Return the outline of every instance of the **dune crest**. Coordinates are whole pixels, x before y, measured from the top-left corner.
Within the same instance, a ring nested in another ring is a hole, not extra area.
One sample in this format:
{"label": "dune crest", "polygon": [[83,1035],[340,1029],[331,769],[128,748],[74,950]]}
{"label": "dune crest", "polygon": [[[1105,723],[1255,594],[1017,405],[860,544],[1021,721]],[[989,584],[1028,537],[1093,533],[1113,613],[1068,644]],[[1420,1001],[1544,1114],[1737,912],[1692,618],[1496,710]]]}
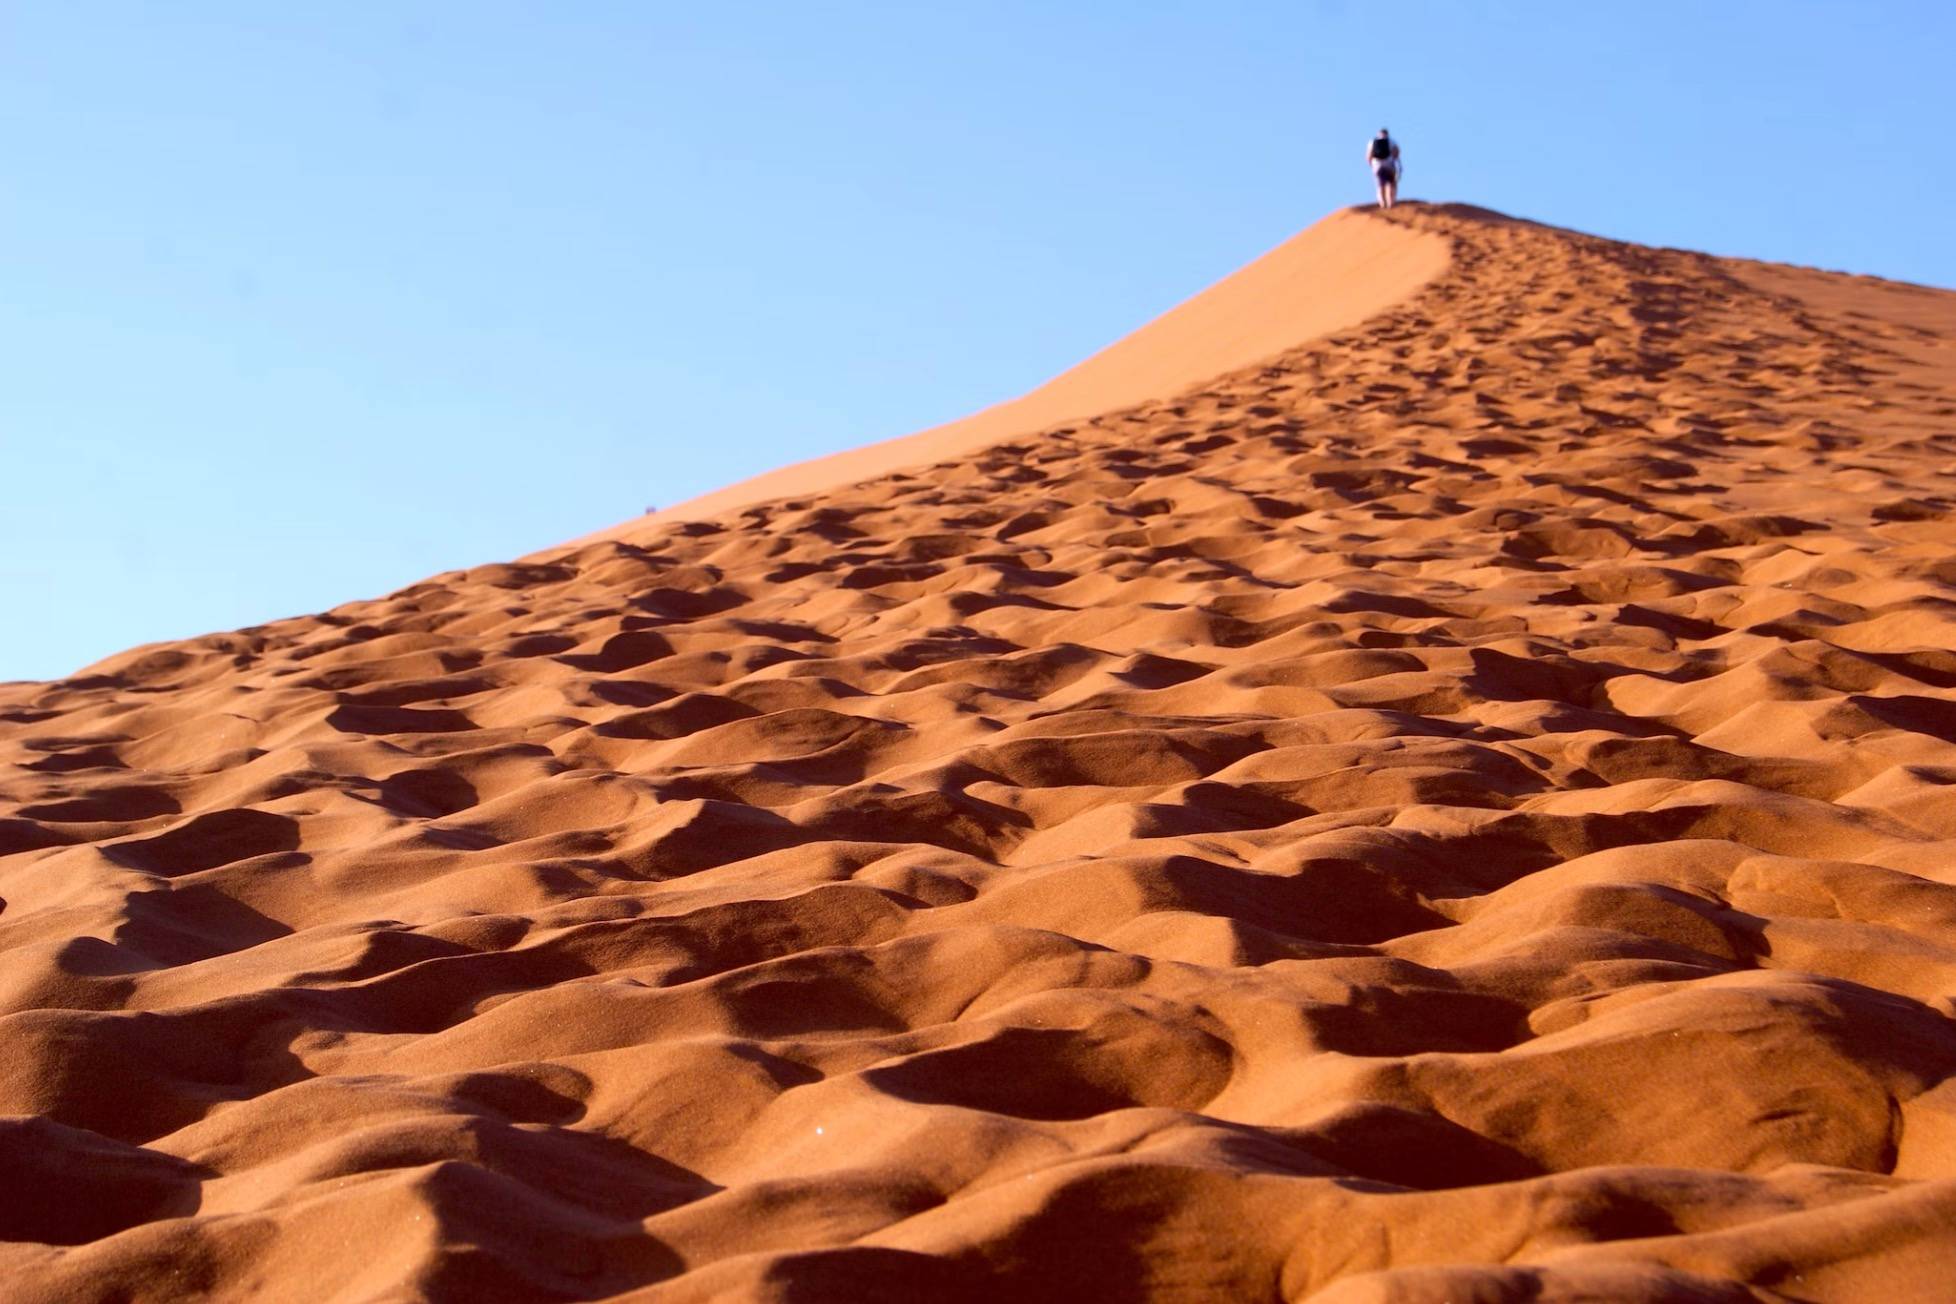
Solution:
{"label": "dune crest", "polygon": [[1956,1267],[1956,335],[1956,294],[1601,240],[1464,208],[1413,205],[1332,225],[1378,247],[1402,296],[1288,342],[1247,330],[1211,375],[1081,367],[1072,394],[1156,375],[1163,389],[1090,411],[980,414],[938,463],[741,488],[727,510],[434,579],[316,616],[131,651],[59,683],[0,686],[0,1266],[13,1298],[1126,1300],[1519,1301],[1936,1298]]}
{"label": "dune crest", "polygon": [[[770,499],[807,495],[973,453],[1013,436],[1171,395],[1199,382],[1246,366],[1386,311],[1440,274],[1447,264],[1448,244],[1437,235],[1380,221],[1363,211],[1341,209],[1224,279],[1028,394],[932,429],[781,468],[656,512],[649,521],[705,518]],[[647,522],[636,519],[580,542],[633,537]]]}

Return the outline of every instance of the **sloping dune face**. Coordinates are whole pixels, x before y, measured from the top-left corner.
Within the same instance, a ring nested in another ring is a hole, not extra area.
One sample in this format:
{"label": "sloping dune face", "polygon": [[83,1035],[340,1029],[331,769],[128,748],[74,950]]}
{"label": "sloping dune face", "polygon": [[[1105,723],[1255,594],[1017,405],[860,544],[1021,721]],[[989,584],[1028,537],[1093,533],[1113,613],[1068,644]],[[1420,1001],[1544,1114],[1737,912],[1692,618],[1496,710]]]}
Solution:
{"label": "sloping dune face", "polygon": [[[1448,261],[1448,242],[1434,234],[1374,220],[1358,210],[1335,213],[1219,283],[1039,388],[1019,398],[940,427],[770,472],[657,513],[656,520],[701,519],[775,498],[815,493],[972,454],[1011,437],[1175,394],[1209,379],[1264,360],[1306,341],[1361,323],[1399,303],[1442,272]],[[634,538],[644,526],[633,522],[595,538]]]}
{"label": "sloping dune face", "polygon": [[1448,251],[1432,282],[1378,315],[1171,394],[1042,427],[937,465],[434,580],[323,615],[133,652],[65,682],[0,688],[0,1276],[11,1299],[1260,1300],[1852,1300],[1943,1296],[1956,1262],[1956,350],[1956,295],[1611,243],[1465,210],[1408,207],[1359,221]]}

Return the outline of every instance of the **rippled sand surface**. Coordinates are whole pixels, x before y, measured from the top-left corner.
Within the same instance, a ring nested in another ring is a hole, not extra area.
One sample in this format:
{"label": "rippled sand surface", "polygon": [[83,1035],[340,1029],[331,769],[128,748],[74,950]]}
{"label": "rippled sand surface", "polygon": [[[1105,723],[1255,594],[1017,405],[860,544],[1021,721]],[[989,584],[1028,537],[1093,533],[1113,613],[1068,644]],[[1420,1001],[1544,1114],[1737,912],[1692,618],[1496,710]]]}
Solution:
{"label": "rippled sand surface", "polygon": [[0,685],[0,1271],[13,1300],[286,1299],[1669,1301],[1930,1299],[1956,1274],[1956,294],[1604,241],[1467,209],[1414,206],[1333,220],[1390,258],[1446,254],[1363,319],[1208,380],[856,483],[630,526],[535,559],[453,573],[323,614],[126,653],[61,683]]}

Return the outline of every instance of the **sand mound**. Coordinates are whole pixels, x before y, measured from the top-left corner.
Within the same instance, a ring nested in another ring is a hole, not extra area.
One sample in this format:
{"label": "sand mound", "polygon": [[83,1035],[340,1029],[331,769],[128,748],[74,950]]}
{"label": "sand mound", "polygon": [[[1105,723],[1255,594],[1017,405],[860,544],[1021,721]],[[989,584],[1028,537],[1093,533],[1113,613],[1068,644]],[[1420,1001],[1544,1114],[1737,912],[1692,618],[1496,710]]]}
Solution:
{"label": "sand mound", "polygon": [[0,686],[0,1274],[14,1299],[804,1299],[1840,1300],[1936,1297],[1956,1265],[1956,365],[1956,294],[1607,242],[1459,208],[1342,215],[1044,390],[966,423],[733,489],[729,498],[528,561],[453,573],[318,616],[130,652],[61,683]]}

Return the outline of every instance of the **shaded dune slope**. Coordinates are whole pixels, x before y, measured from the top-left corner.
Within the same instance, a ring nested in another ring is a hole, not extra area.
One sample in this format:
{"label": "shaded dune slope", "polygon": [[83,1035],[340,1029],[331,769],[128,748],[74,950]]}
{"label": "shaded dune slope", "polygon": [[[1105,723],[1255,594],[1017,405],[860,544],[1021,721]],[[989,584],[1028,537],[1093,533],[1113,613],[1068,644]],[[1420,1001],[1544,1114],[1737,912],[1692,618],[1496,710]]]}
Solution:
{"label": "shaded dune slope", "polygon": [[0,1270],[19,1298],[853,1299],[1824,1300],[1933,1296],[1956,1268],[1956,527],[1956,295],[1609,242],[1457,208],[1339,218],[1444,246],[1446,265],[1395,306],[1169,395],[1069,418],[934,465],[432,580],[318,616],[134,651],[60,683],[0,687],[0,1173],[20,1198],[0,1209]]}

